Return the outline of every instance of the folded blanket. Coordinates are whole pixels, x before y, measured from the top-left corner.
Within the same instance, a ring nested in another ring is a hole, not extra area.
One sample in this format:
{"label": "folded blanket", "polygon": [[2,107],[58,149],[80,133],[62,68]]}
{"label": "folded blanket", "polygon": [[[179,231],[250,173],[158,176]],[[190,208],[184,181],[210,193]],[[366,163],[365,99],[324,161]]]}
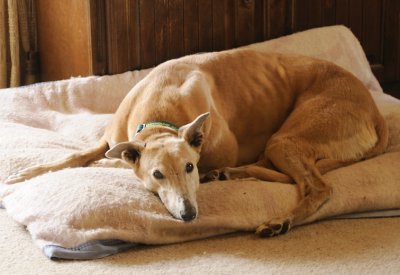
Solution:
{"label": "folded blanket", "polygon": [[[186,223],[173,219],[156,196],[145,190],[128,169],[114,168],[111,161],[104,159],[88,167],[67,169],[42,175],[22,183],[9,186],[0,184],[0,199],[11,217],[26,226],[34,241],[49,257],[86,259],[106,256],[140,244],[163,244],[197,239],[237,231],[253,231],[257,226],[275,216],[290,210],[296,205],[298,198],[296,186],[292,185],[249,180],[215,182],[201,185],[198,194],[199,218],[192,222]],[[132,87],[151,70],[144,70],[111,76],[79,78],[12,89],[5,89],[0,92],[0,125],[2,132],[0,139],[0,182],[5,180],[11,173],[29,166],[59,159],[70,153],[85,149],[96,144],[122,99]],[[376,210],[400,208],[400,102],[383,93],[372,73],[358,41],[348,29],[341,26],[316,29],[249,46],[258,51],[276,51],[303,54],[331,60],[353,72],[370,90],[390,126],[390,141],[388,152],[378,157],[330,172],[323,177],[334,187],[332,198],[314,215],[307,222],[349,213]],[[396,215],[396,211],[385,214]]]}

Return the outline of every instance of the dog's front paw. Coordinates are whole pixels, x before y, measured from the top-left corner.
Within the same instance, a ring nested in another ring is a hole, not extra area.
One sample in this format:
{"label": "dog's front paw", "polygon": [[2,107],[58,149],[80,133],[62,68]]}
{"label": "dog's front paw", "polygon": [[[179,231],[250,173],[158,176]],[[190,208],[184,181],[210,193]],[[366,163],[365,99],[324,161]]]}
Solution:
{"label": "dog's front paw", "polygon": [[259,236],[263,238],[271,237],[287,233],[291,228],[292,223],[292,219],[288,218],[284,218],[286,219],[274,219],[267,223],[265,223],[261,225],[257,228],[256,233]]}
{"label": "dog's front paw", "polygon": [[27,175],[23,173],[19,173],[11,175],[5,180],[6,185],[7,184],[12,184],[24,181],[24,180],[28,179]]}
{"label": "dog's front paw", "polygon": [[42,166],[34,166],[36,167],[31,167],[20,171],[16,173],[11,175],[6,179],[5,183],[8,184],[12,184],[24,181],[36,176],[44,172],[46,172],[45,171]]}
{"label": "dog's front paw", "polygon": [[209,172],[202,176],[200,181],[203,183],[212,181],[223,180],[228,180],[229,178],[229,173],[225,170],[227,169],[216,169],[218,170],[213,170]]}

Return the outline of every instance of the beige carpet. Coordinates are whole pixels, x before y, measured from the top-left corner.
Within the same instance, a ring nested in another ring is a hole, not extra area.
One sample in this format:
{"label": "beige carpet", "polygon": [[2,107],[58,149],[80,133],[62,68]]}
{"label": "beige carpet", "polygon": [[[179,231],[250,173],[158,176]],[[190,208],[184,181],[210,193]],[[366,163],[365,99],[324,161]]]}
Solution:
{"label": "beige carpet", "polygon": [[132,250],[99,260],[87,261],[52,261],[46,258],[38,248],[33,245],[29,235],[24,228],[8,217],[5,211],[0,211],[0,223],[1,257],[0,274],[400,274],[400,218],[367,219],[326,221],[296,228],[287,235],[272,239],[259,239],[252,234],[244,233],[172,245],[147,247]]}

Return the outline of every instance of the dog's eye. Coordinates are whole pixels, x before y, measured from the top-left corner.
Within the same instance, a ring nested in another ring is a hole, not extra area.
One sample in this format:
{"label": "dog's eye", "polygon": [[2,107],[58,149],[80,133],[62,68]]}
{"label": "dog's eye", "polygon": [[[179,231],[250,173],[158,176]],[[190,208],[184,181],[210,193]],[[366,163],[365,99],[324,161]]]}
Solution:
{"label": "dog's eye", "polygon": [[164,179],[164,175],[158,170],[156,170],[153,172],[153,176],[157,179]]}
{"label": "dog's eye", "polygon": [[194,168],[193,164],[189,162],[189,163],[186,164],[186,171],[187,173],[191,173],[192,172]]}

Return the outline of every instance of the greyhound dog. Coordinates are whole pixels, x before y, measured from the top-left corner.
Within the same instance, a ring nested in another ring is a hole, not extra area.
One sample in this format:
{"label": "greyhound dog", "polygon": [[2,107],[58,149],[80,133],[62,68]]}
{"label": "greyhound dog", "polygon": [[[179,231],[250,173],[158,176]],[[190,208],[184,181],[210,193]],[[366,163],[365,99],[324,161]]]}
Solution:
{"label": "greyhound dog", "polygon": [[325,172],[383,153],[388,143],[388,128],[367,89],[355,76],[330,62],[303,56],[264,53],[243,49],[236,49],[221,52],[199,54],[168,61],[158,66],[133,88],[121,103],[98,146],[69,156],[62,160],[25,169],[7,179],[8,183],[20,182],[45,172],[71,167],[83,166],[105,157],[120,160],[131,167],[146,189],[156,193],[172,216],[183,221],[192,221],[199,213],[195,195],[202,177],[202,181],[247,178],[297,184],[300,196],[299,203],[291,212],[268,221],[257,228],[256,233],[264,238],[285,233],[318,210],[330,197],[333,188],[320,176]]}

